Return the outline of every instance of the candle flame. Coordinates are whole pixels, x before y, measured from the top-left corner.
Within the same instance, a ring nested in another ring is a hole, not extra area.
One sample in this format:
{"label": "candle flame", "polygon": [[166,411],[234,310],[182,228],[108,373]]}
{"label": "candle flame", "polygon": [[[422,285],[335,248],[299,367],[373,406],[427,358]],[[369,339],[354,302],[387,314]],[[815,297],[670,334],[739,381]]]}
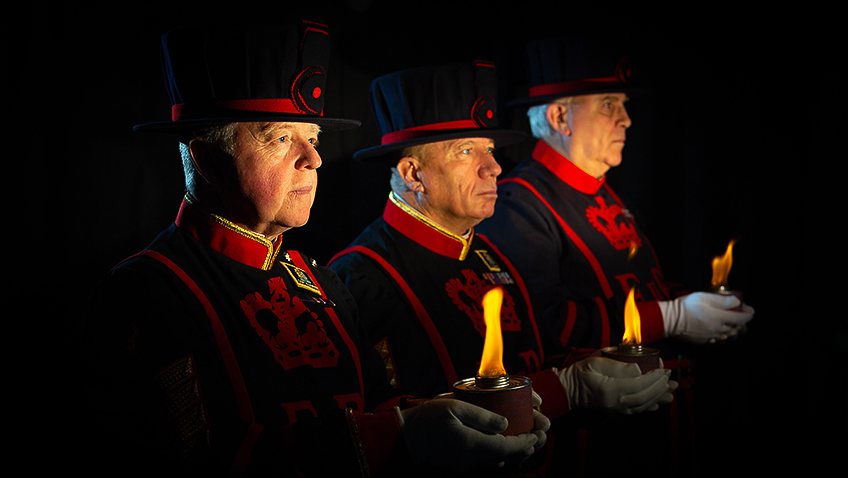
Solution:
{"label": "candle flame", "polygon": [[631,288],[625,303],[624,318],[625,330],[622,343],[626,344],[637,345],[641,345],[641,324],[640,315],[636,306],[634,295],[634,289]]}
{"label": "candle flame", "polygon": [[715,256],[712,262],[713,273],[711,283],[713,287],[720,287],[727,284],[727,280],[732,264],[732,248],[736,240],[730,240],[725,253],[723,256]]}
{"label": "candle flame", "polygon": [[639,249],[639,247],[636,243],[635,241],[631,241],[627,259],[629,261],[635,256]]}
{"label": "candle flame", "polygon": [[499,286],[488,291],[483,298],[483,310],[486,327],[485,342],[478,375],[489,378],[507,375],[502,360],[503,354],[503,343],[501,331],[501,320],[500,316],[503,297],[503,288]]}

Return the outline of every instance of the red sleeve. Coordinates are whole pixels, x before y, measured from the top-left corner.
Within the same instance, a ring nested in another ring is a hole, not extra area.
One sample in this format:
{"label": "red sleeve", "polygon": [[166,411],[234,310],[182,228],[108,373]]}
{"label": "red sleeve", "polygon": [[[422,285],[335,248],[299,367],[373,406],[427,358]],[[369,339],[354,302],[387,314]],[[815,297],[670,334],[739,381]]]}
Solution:
{"label": "red sleeve", "polygon": [[637,302],[637,308],[640,315],[642,343],[649,344],[665,338],[665,334],[664,323],[660,309],[656,301]]}
{"label": "red sleeve", "polygon": [[566,414],[569,410],[569,404],[565,390],[558,377],[551,369],[535,373],[528,375],[532,382],[533,389],[542,399],[542,403],[540,410],[545,416],[552,420],[558,417]]}
{"label": "red sleeve", "polygon": [[392,411],[373,414],[362,414],[349,412],[349,424],[358,444],[358,452],[361,468],[369,471],[371,475],[380,476],[394,476],[399,473],[408,472],[411,461],[407,451],[396,414]]}

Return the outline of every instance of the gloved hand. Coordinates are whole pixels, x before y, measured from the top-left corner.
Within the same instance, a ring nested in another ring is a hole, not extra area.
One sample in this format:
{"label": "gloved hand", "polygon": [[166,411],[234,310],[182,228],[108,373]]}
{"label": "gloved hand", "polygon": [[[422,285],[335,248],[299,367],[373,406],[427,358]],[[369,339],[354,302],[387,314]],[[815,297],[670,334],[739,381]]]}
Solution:
{"label": "gloved hand", "polygon": [[[666,337],[678,337],[682,340],[695,343],[713,342],[726,339],[738,333],[742,326],[752,319],[754,312],[753,308],[744,304],[735,296],[704,292],[696,292],[673,300],[658,302],[663,318]],[[741,306],[741,311],[729,310]]]}
{"label": "gloved hand", "polygon": [[479,465],[502,465],[506,461],[523,461],[531,456],[540,437],[546,438],[544,430],[516,436],[505,436],[497,434],[507,428],[507,419],[478,406],[454,399],[440,398],[425,402],[409,409],[402,410],[395,408],[408,449],[415,463],[437,465],[458,471],[464,471]]}
{"label": "gloved hand", "polygon": [[672,393],[678,386],[677,382],[669,380],[670,370],[658,369],[642,374],[638,364],[620,362],[606,357],[591,356],[575,363],[563,370],[555,370],[566,391],[570,408],[589,408],[620,413],[628,415],[638,413],[657,410],[660,404],[669,404],[673,398]]}
{"label": "gloved hand", "polygon": [[[536,409],[541,406],[542,402],[541,396],[532,390],[531,403],[533,407],[534,426],[531,432],[532,433],[537,435],[538,440],[534,446],[535,451],[543,447],[546,442],[546,433],[550,427],[551,423],[547,417]],[[436,396],[435,399],[454,398],[453,392],[448,392]]]}
{"label": "gloved hand", "polygon": [[551,423],[548,418],[536,409],[542,404],[542,399],[534,390],[532,393],[532,405],[534,408],[533,412],[534,418],[534,428],[531,433],[535,434],[538,440],[534,446],[534,450],[539,450],[546,442],[546,433],[550,427]]}

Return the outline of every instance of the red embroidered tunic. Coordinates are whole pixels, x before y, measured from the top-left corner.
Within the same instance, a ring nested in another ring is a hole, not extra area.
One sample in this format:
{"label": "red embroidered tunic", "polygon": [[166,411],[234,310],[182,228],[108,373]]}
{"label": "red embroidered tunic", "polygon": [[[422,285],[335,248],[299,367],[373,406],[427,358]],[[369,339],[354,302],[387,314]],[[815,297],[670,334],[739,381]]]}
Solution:
{"label": "red embroidered tunic", "polygon": [[485,330],[481,300],[486,291],[497,285],[503,286],[505,294],[501,310],[501,325],[504,343],[504,365],[509,374],[530,375],[535,390],[542,396],[545,415],[552,417],[562,414],[568,407],[562,386],[548,367],[544,343],[551,335],[538,326],[521,277],[506,258],[483,236],[472,231],[467,237],[460,237],[445,230],[402,202],[392,194],[387,203],[383,216],[367,227],[353,243],[330,261],[330,267],[337,272],[356,299],[371,340],[382,354],[395,385],[411,388],[416,396],[428,398],[451,390],[456,381],[473,377],[477,373],[483,349]]}
{"label": "red embroidered tunic", "polygon": [[203,476],[293,474],[322,477],[328,473],[360,473],[360,465],[378,466],[400,438],[397,420],[391,409],[403,396],[386,381],[382,362],[364,336],[353,299],[333,272],[294,251],[281,251],[282,236],[270,241],[215,215],[204,213],[187,198],[174,224],[141,253],[116,266],[95,289],[86,334],[94,394],[99,398],[104,433],[115,448],[99,459],[133,460],[132,465],[157,473],[182,471]]}
{"label": "red embroidered tunic", "polygon": [[648,343],[664,338],[663,323],[656,301],[671,298],[670,288],[664,279],[653,249],[631,214],[605,181],[590,176],[551,148],[543,141],[539,141],[531,157],[514,168],[508,176],[499,181],[499,195],[494,215],[480,224],[477,229],[487,235],[513,263],[525,279],[536,310],[555,331],[560,346],[598,348],[620,344],[624,329],[623,308],[629,289],[633,287],[641,316],[643,342]]}

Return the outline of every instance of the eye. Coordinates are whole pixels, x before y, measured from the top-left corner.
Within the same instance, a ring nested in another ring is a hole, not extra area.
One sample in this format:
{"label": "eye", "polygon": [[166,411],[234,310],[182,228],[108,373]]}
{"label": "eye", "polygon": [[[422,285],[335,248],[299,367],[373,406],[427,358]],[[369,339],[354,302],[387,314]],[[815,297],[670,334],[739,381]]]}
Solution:
{"label": "eye", "polygon": [[290,137],[287,135],[282,135],[278,140],[279,142],[284,143],[288,142],[290,141]]}
{"label": "eye", "polygon": [[319,142],[318,138],[309,138],[308,140],[311,145],[315,148],[317,148],[319,144]]}

